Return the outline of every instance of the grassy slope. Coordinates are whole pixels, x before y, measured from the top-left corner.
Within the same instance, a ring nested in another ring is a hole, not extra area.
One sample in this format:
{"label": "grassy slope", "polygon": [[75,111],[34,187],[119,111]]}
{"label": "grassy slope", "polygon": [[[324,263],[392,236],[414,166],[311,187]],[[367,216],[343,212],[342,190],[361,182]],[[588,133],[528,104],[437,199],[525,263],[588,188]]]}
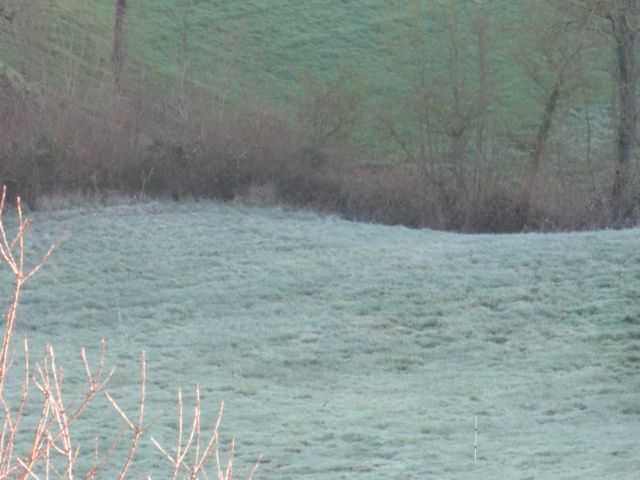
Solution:
{"label": "grassy slope", "polygon": [[[168,0],[140,0],[131,3],[127,19],[127,38],[130,72],[144,75],[144,82],[175,85],[176,57],[182,49],[181,34],[186,33],[186,49],[190,62],[190,80],[198,84],[219,85],[225,81],[232,93],[259,89],[260,95],[282,102],[300,94],[296,79],[304,72],[322,79],[331,79],[346,68],[360,71],[365,81],[368,96],[378,99],[403,96],[407,89],[404,55],[409,53],[405,42],[412,9],[404,2],[352,1],[322,1],[310,2],[259,0],[209,2]],[[85,67],[82,74],[106,74],[109,62],[113,1],[66,0],[45,6],[40,12],[22,20],[32,26],[33,43],[28,50],[25,44],[5,43],[0,59],[13,66],[40,75],[44,64],[52,77],[64,74],[68,62]],[[526,2],[504,0],[485,4],[458,1],[462,40],[467,50],[474,50],[475,40],[471,30],[471,23],[476,12],[482,9],[489,18],[500,53],[493,60],[508,101],[520,98],[527,93],[521,89],[522,78],[518,68],[504,56],[513,40],[513,27],[519,23],[522,9]],[[438,75],[446,76],[439,58],[447,51],[446,12],[443,1],[423,2],[427,52]]]}
{"label": "grassy slope", "polygon": [[[150,418],[172,403],[177,385],[201,384],[210,413],[221,399],[226,400],[225,435],[236,435],[240,447],[238,465],[249,465],[261,451],[265,456],[259,479],[415,478],[609,478],[618,480],[637,478],[640,407],[639,397],[640,281],[639,230],[550,235],[468,236],[353,223],[309,214],[201,203],[189,205],[155,204],[37,213],[31,241],[41,248],[66,227],[72,232],[67,242],[25,292],[16,337],[29,336],[37,353],[45,340],[53,341],[66,364],[68,389],[77,388],[80,372],[71,365],[81,346],[98,347],[101,336],[109,340],[109,358],[119,366],[112,389],[131,412],[136,406],[138,350],[147,349],[150,365]],[[87,437],[120,420],[99,401],[81,428]],[[138,465],[156,477],[163,459],[146,444]],[[473,463],[473,415],[479,416],[479,462]],[[156,426],[156,437],[173,438],[176,423],[166,421]],[[117,297],[123,321],[118,322]]]}

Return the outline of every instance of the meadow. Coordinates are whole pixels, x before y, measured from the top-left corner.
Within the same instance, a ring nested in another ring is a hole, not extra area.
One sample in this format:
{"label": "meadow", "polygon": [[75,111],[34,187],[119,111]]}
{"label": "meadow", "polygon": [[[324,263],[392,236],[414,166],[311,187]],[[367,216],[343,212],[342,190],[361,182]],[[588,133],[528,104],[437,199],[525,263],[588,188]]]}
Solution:
{"label": "meadow", "polygon": [[[446,0],[377,2],[373,0],[313,2],[260,0],[205,2],[194,0],[142,0],[129,4],[126,27],[126,81],[131,95],[154,92],[169,97],[179,95],[181,90],[206,92],[205,99],[247,100],[291,120],[299,115],[300,105],[310,101],[307,81],[320,85],[333,82],[344,72],[356,74],[364,100],[355,141],[361,148],[375,141],[378,151],[390,140],[379,122],[383,111],[412,104],[419,64],[426,61],[435,96],[448,97],[446,83],[450,81],[450,23],[458,22],[459,47],[468,102],[477,94],[478,40],[474,25],[479,15],[486,17],[488,32],[488,68],[493,129],[507,121],[516,132],[536,124],[543,108],[537,87],[520,59],[539,53],[526,51],[535,43],[536,27],[527,22],[538,12],[525,0],[493,2],[456,1],[455,14]],[[69,0],[38,5],[37,1],[17,19],[19,33],[8,36],[0,53],[0,61],[32,81],[43,76],[42,82],[84,99],[102,95],[95,88],[109,78],[114,6],[112,1]],[[587,60],[588,89],[569,104],[579,110],[585,94],[594,105],[594,121],[609,114],[597,110],[610,104],[606,70],[600,51]],[[407,121],[401,114],[394,112],[396,122]],[[398,151],[395,143],[387,150]]]}
{"label": "meadow", "polygon": [[[188,60],[188,82],[211,87],[215,95],[225,77],[228,89],[237,95],[250,91],[284,103],[302,93],[298,80],[302,73],[326,80],[336,77],[344,69],[361,70],[369,94],[378,96],[399,95],[408,86],[398,63],[398,48],[404,47],[414,19],[420,17],[425,23],[428,47],[437,53],[447,48],[448,34],[444,24],[448,19],[448,3],[439,0],[422,2],[420,13],[416,13],[414,2],[330,1],[303,4],[290,0],[279,2],[264,0],[205,2],[194,0],[141,0],[130,4],[127,19],[127,49],[129,74],[138,81],[142,75],[146,84],[176,87],[179,80],[178,62]],[[26,10],[23,18],[16,19],[41,29],[31,33],[31,41],[13,39],[4,46],[0,59],[18,70],[35,75],[46,61],[51,79],[74,73],[80,77],[80,85],[90,83],[89,75],[101,69],[103,75],[108,75],[114,7],[113,1],[66,0],[42,5],[40,10]],[[528,3],[519,0],[510,2],[490,2],[485,5],[472,2],[459,2],[459,14],[466,50],[474,50],[471,26],[474,14],[481,12],[490,17],[493,27],[499,31],[495,46],[503,54],[513,40],[507,30],[517,24]],[[510,59],[503,59],[500,65],[503,74],[510,78],[509,87],[518,87],[524,73]],[[441,69],[443,60],[434,54],[433,60]],[[70,63],[79,68],[68,71]]]}
{"label": "meadow", "polygon": [[[27,253],[32,257],[68,229],[66,242],[24,290],[14,337],[29,337],[32,352],[40,352],[45,342],[52,342],[66,369],[67,394],[81,387],[80,347],[86,347],[96,357],[102,337],[108,339],[107,361],[118,366],[109,390],[127,411],[136,410],[140,350],[147,351],[149,419],[173,405],[179,384],[191,398],[193,384],[200,383],[210,422],[224,399],[223,437],[237,439],[236,478],[246,475],[260,453],[264,455],[256,479],[421,479],[428,478],[521,479],[637,479],[640,423],[640,295],[640,229],[557,234],[467,235],[348,222],[335,217],[278,208],[256,208],[233,204],[156,202],[143,204],[74,207],[34,212]],[[101,444],[108,446],[124,423],[101,397],[89,408],[76,433],[91,454],[94,434],[107,435]],[[165,465],[159,452],[146,440],[139,454],[132,479],[148,473],[162,479]],[[156,438],[169,441],[176,436],[173,416],[167,413],[151,432]],[[478,416],[478,460],[474,462],[474,418]]]}

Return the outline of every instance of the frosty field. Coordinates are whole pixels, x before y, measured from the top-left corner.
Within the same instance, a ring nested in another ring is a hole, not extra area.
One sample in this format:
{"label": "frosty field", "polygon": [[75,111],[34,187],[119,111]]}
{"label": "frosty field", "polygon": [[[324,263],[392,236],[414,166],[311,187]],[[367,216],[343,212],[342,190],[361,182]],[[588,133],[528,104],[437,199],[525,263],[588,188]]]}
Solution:
{"label": "frosty field", "polygon": [[[152,203],[141,205],[70,209],[35,213],[30,249],[40,251],[66,228],[70,232],[66,242],[24,292],[15,337],[29,337],[34,357],[49,340],[66,368],[67,393],[82,388],[79,352],[84,345],[96,358],[102,336],[108,340],[107,360],[118,366],[109,391],[131,412],[137,407],[139,351],[146,350],[149,364],[148,419],[172,406],[179,385],[192,397],[193,384],[200,383],[211,423],[221,400],[226,402],[221,432],[226,440],[238,439],[237,478],[252,467],[259,453],[265,454],[257,479],[637,479],[640,462],[640,230],[544,235],[470,236],[355,223],[308,213],[205,203],[184,204]],[[93,435],[106,431],[118,434],[125,424],[102,398],[86,412],[79,435],[87,437],[85,453],[91,457]],[[146,440],[131,479],[150,472],[158,479],[168,464]],[[176,436],[173,410],[151,432],[167,445]],[[479,423],[477,463],[473,458],[475,414]]]}

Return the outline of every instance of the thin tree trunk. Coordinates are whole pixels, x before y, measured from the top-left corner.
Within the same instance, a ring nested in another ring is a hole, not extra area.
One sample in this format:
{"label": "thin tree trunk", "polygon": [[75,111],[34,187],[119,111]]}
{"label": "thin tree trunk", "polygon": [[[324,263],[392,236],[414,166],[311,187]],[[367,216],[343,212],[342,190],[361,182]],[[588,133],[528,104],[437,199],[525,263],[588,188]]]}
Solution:
{"label": "thin tree trunk", "polygon": [[479,13],[474,20],[474,33],[477,35],[478,41],[478,118],[476,128],[476,136],[475,183],[475,192],[478,196],[481,191],[481,178],[485,160],[484,134],[485,128],[485,118],[487,106],[487,76],[488,78],[487,65],[487,18],[483,13]]}
{"label": "thin tree trunk", "polygon": [[114,27],[112,51],[112,56],[111,58],[114,89],[116,92],[120,87],[122,67],[124,60],[124,27],[127,5],[127,0],[116,0],[116,8],[114,20]]}
{"label": "thin tree trunk", "polygon": [[616,130],[616,164],[612,194],[612,203],[614,220],[619,221],[630,213],[629,183],[631,163],[636,136],[637,118],[637,102],[636,98],[637,70],[636,53],[637,33],[635,29],[636,21],[635,17],[638,13],[638,0],[623,0],[619,10],[612,21],[616,46],[617,77],[618,87],[618,106],[619,110]]}
{"label": "thin tree trunk", "polygon": [[449,57],[449,62],[452,99],[451,123],[448,134],[451,140],[450,157],[456,184],[458,199],[463,206],[463,210],[467,211],[468,193],[465,170],[466,131],[469,126],[464,117],[463,104],[464,90],[464,81],[462,77],[460,61],[460,47],[459,20],[455,1],[452,1],[450,6],[451,10]]}
{"label": "thin tree trunk", "polygon": [[560,97],[560,83],[557,82],[546,101],[542,120],[537,133],[535,146],[532,154],[528,173],[523,186],[522,198],[525,208],[530,208],[532,194],[536,187],[541,168],[545,150]]}

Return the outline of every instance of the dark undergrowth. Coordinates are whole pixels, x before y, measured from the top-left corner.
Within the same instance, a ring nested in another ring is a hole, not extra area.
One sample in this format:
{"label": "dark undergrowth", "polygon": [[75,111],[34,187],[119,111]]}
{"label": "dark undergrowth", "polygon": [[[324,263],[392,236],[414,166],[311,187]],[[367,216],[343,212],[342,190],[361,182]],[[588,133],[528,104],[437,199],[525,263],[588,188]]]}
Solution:
{"label": "dark undergrowth", "polygon": [[[278,203],[336,214],[352,220],[465,232],[565,231],[630,226],[637,223],[639,201],[624,219],[612,222],[606,196],[579,194],[554,183],[552,178],[542,178],[536,190],[524,202],[518,182],[493,180],[462,187],[445,169],[435,177],[409,162],[370,160],[371,155],[338,142],[319,144],[300,125],[275,114],[269,105],[237,102],[232,106],[193,101],[189,116],[182,115],[171,105],[147,93],[113,96],[82,101],[42,89],[35,94],[10,84],[5,77],[1,90],[0,141],[0,181],[8,186],[10,197],[20,194],[32,209],[37,209],[50,195],[76,193],[94,196],[106,196],[116,193],[138,198],[215,199],[224,201],[248,199],[253,203]],[[200,104],[210,105],[205,112],[197,108]]]}

